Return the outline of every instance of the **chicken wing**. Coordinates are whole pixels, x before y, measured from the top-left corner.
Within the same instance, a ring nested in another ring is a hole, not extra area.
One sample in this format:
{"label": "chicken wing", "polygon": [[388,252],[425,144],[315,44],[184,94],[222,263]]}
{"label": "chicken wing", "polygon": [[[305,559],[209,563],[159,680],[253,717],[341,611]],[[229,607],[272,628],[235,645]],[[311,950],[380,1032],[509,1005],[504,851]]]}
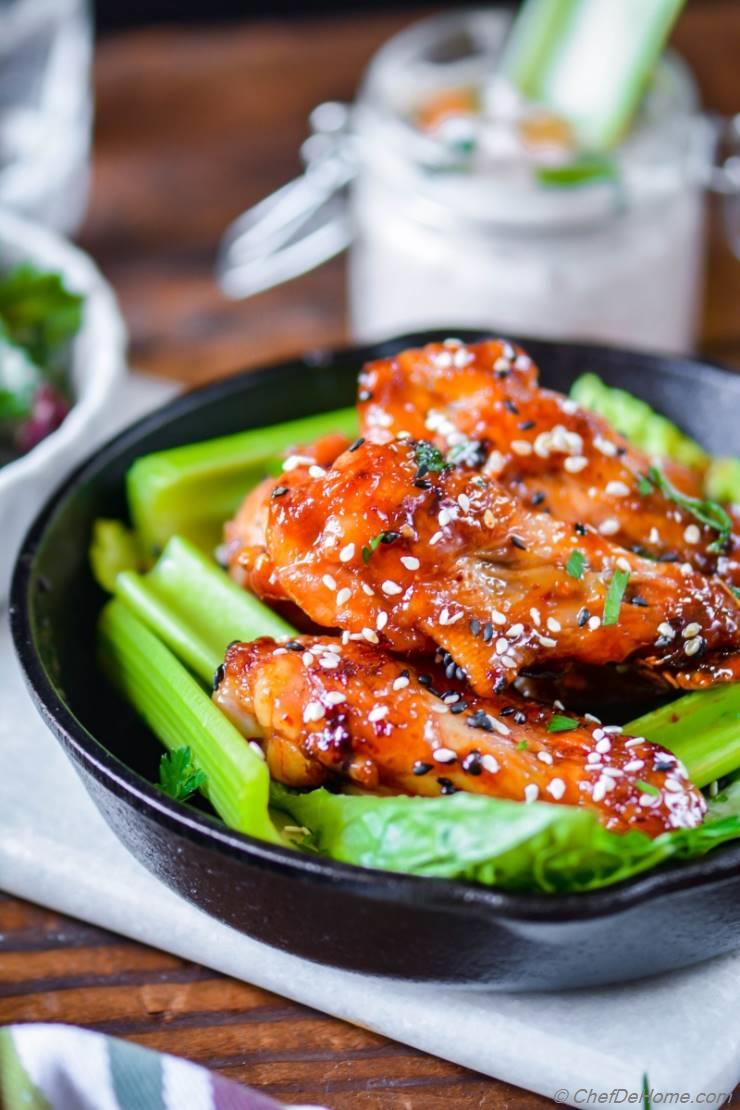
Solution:
{"label": "chicken wing", "polygon": [[644,739],[624,737],[618,727],[602,727],[593,717],[588,720],[565,716],[511,694],[481,700],[438,669],[425,674],[368,643],[350,642],[342,645],[338,639],[304,637],[279,643],[267,638],[229,646],[213,699],[245,736],[261,740],[272,777],[291,787],[315,787],[334,779],[370,791],[432,796],[462,790],[527,802],[537,800],[590,807],[606,827],[618,831],[638,828],[652,837],[673,828],[699,825],[705,810],[704,800],[674,756]]}
{"label": "chicken wing", "polygon": [[359,405],[364,435],[381,440],[405,434],[418,439],[429,438],[447,455],[496,478],[527,504],[567,522],[589,525],[626,548],[659,560],[685,562],[705,574],[719,573],[726,581],[740,586],[740,531],[736,526],[727,537],[676,503],[669,491],[670,486],[689,496],[701,496],[699,476],[688,467],[660,460],[661,478],[651,484],[646,477],[654,461],[628,443],[604,420],[559,393],[539,387],[537,367],[522,349],[499,339],[468,345],[450,339],[368,364],[360,377]]}
{"label": "chicken wing", "polygon": [[318,626],[344,629],[347,637],[386,643],[394,652],[429,652],[431,643],[447,651],[481,697],[500,691],[524,669],[561,667],[571,662],[602,664],[637,660],[679,687],[698,687],[740,676],[740,603],[720,579],[704,577],[687,565],[660,564],[619,548],[590,528],[565,523],[530,509],[490,477],[445,463],[439,451],[426,441],[398,440],[384,444],[362,441],[340,456],[331,468],[313,476],[308,469],[269,501],[266,544],[282,589]]}

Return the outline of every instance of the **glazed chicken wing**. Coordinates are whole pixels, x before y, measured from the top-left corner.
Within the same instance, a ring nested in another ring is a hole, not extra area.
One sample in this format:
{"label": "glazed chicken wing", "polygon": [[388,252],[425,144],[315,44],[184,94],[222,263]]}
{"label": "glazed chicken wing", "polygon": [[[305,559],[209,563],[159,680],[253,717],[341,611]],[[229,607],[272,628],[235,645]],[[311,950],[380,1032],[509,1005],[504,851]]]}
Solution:
{"label": "glazed chicken wing", "polygon": [[674,828],[699,825],[706,805],[674,756],[643,739],[623,736],[619,728],[601,727],[597,721],[565,717],[511,694],[481,700],[438,670],[423,674],[376,647],[360,642],[340,643],[338,639],[304,637],[280,643],[264,638],[248,644],[237,643],[229,647],[213,698],[246,737],[261,739],[272,777],[291,787],[312,787],[339,780],[367,790],[433,796],[462,790],[528,802],[538,800],[593,808],[604,825],[616,831],[639,829],[652,836]]}
{"label": "glazed chicken wing", "polygon": [[266,478],[247,495],[234,518],[225,524],[223,553],[225,563],[232,577],[243,587],[270,603],[286,602],[287,597],[280,584],[273,565],[266,550],[265,537],[270,499],[292,479],[288,476],[295,471],[298,477],[310,472],[310,467],[329,467],[349,444],[349,440],[339,434],[327,434],[308,446],[300,447],[285,460],[283,474],[279,477]]}
{"label": "glazed chicken wing", "polygon": [[[645,481],[653,460],[626,442],[604,419],[583,409],[565,396],[538,386],[538,369],[522,349],[497,339],[469,345],[451,339],[368,364],[361,375],[359,398],[363,434],[378,440],[405,434],[417,439],[430,438],[443,453],[496,478],[526,504],[568,522],[589,525],[626,548],[656,559],[683,562],[706,574],[716,573],[740,587],[740,531],[736,526],[724,542],[718,543],[718,532],[675,503],[663,482],[651,485]],[[689,468],[661,460],[660,467],[669,484],[687,495],[701,496],[700,477]]]}
{"label": "glazed chicken wing", "polygon": [[698,687],[740,676],[740,603],[719,579],[705,577],[688,566],[656,563],[619,548],[594,531],[529,509],[495,480],[467,469],[448,466],[430,443],[399,440],[384,444],[365,442],[355,444],[326,471],[302,474],[269,501],[266,545],[284,592],[320,626],[341,628],[351,638],[386,644],[395,652],[429,652],[434,644],[448,653],[481,697],[500,691],[524,669],[562,667],[570,662],[599,664],[636,661],[680,687]]}

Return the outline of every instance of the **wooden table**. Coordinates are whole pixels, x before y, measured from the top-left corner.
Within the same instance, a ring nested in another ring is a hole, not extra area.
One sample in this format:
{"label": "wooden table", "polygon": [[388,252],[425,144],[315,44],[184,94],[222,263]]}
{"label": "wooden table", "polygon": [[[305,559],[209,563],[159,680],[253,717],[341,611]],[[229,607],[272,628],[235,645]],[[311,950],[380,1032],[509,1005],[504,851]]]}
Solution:
{"label": "wooden table", "polygon": [[[133,362],[141,368],[192,384],[309,347],[344,340],[344,266],[339,260],[294,283],[244,303],[226,303],[212,277],[215,245],[225,225],[239,212],[298,171],[297,151],[310,107],[327,98],[350,99],[367,57],[407,19],[398,14],[298,24],[267,23],[210,30],[156,30],[117,36],[100,44],[96,73],[98,123],[93,196],[83,240],[117,288],[131,329]],[[398,1108],[426,1110],[449,1106],[496,1110],[545,1107],[549,1101],[485,1078],[197,966],[8,897],[0,905],[0,1022],[53,1020],[81,1024],[190,1058],[290,1102],[323,1102],[333,1108]],[[697,71],[707,106],[726,113],[740,109],[736,62],[740,41],[740,6],[733,0],[695,0],[683,17],[675,41]],[[701,347],[709,355],[740,366],[740,268],[714,230]]]}

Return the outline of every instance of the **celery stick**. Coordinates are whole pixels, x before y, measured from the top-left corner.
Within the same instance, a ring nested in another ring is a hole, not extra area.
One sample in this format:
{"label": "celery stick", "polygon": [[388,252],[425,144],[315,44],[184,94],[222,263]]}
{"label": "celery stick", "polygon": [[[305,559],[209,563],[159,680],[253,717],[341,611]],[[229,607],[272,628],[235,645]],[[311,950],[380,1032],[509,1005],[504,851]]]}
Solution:
{"label": "celery stick", "polygon": [[720,502],[740,503],[740,458],[716,458],[711,460],[705,475],[704,486],[707,497]]}
{"label": "celery stick", "polygon": [[254,751],[172,653],[118,600],[113,599],[102,611],[99,626],[99,648],[101,663],[106,673],[129,703],[138,711],[163,745],[171,751],[186,745],[190,747],[194,766],[207,776],[204,792],[219,815],[227,825],[243,833],[273,842],[281,842],[268,814],[269,776],[266,764]]}
{"label": "celery stick", "polygon": [[116,595],[199,676],[209,683],[216,668],[222,663],[227,645],[233,640],[250,640],[262,635],[278,636],[292,633],[293,629],[270,609],[233,582],[223,570],[186,540],[176,536],[170,540],[153,569],[144,576],[126,570],[116,580]]}
{"label": "celery stick", "polygon": [[144,456],[134,462],[127,476],[127,489],[132,522],[148,550],[160,550],[172,535],[180,534],[208,552],[220,541],[224,522],[236,509],[247,491],[263,478],[278,469],[281,455],[291,447],[307,443],[332,431],[354,437],[357,429],[357,412],[352,408],[317,415],[265,428],[258,428],[234,435],[187,445]]}
{"label": "celery stick", "polygon": [[624,726],[625,733],[643,736],[673,752],[686,766],[689,776],[696,785],[702,787],[740,768],[740,683],[733,683],[686,695],[667,705],[643,715]]}
{"label": "celery stick", "polygon": [[117,520],[99,518],[94,521],[92,539],[89,552],[90,563],[95,579],[101,587],[109,593],[114,591],[116,578],[123,570],[144,570],[146,563],[137,536]]}

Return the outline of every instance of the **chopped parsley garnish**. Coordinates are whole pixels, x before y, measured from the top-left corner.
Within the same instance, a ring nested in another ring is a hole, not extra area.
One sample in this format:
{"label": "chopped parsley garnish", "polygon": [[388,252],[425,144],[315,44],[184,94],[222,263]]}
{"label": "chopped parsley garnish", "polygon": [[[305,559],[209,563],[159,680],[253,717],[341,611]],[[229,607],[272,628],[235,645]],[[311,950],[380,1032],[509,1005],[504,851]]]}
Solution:
{"label": "chopped parsley garnish", "polygon": [[655,786],[640,779],[635,782],[637,787],[642,792],[654,796],[660,796],[660,790]]}
{"label": "chopped parsley garnish", "polygon": [[528,741],[525,739],[517,743],[516,750],[520,751],[527,750],[528,746]]}
{"label": "chopped parsley garnish", "polygon": [[602,622],[604,626],[614,625],[618,623],[619,615],[623,598],[630,576],[630,572],[619,568],[614,571],[608,587],[605,602]]}
{"label": "chopped parsley garnish", "polygon": [[586,563],[586,556],[579,550],[574,548],[569,557],[566,566],[567,573],[573,578],[578,579],[582,577]]}
{"label": "chopped parsley garnish", "polygon": [[191,750],[188,745],[165,754],[161,758],[159,768],[160,787],[166,794],[174,799],[184,801],[206,783],[207,777],[204,772],[195,768],[192,762]]}
{"label": "chopped parsley garnish", "polygon": [[659,468],[651,466],[646,476],[639,478],[638,491],[645,496],[654,490],[658,490],[669,500],[688,513],[701,523],[717,532],[717,537],[707,548],[709,553],[719,554],[725,549],[732,530],[732,520],[726,511],[719,503],[706,499],[694,498],[683,494],[672,485]]}
{"label": "chopped parsley garnish", "polygon": [[547,727],[547,731],[553,733],[569,731],[576,729],[580,725],[577,719],[570,718],[560,714],[555,714],[551,719]]}
{"label": "chopped parsley garnish", "polygon": [[398,532],[390,531],[383,531],[370,539],[368,544],[362,546],[362,556],[364,564],[368,564],[370,559],[381,543],[386,544],[391,544],[401,536]]}
{"label": "chopped parsley garnish", "polygon": [[440,450],[431,443],[425,440],[421,440],[415,444],[415,460],[419,468],[419,472],[417,476],[421,477],[428,472],[441,472],[450,467],[446,461]]}
{"label": "chopped parsley garnish", "polygon": [[736,598],[740,598],[740,587],[737,587],[730,584],[729,588],[732,593]]}

